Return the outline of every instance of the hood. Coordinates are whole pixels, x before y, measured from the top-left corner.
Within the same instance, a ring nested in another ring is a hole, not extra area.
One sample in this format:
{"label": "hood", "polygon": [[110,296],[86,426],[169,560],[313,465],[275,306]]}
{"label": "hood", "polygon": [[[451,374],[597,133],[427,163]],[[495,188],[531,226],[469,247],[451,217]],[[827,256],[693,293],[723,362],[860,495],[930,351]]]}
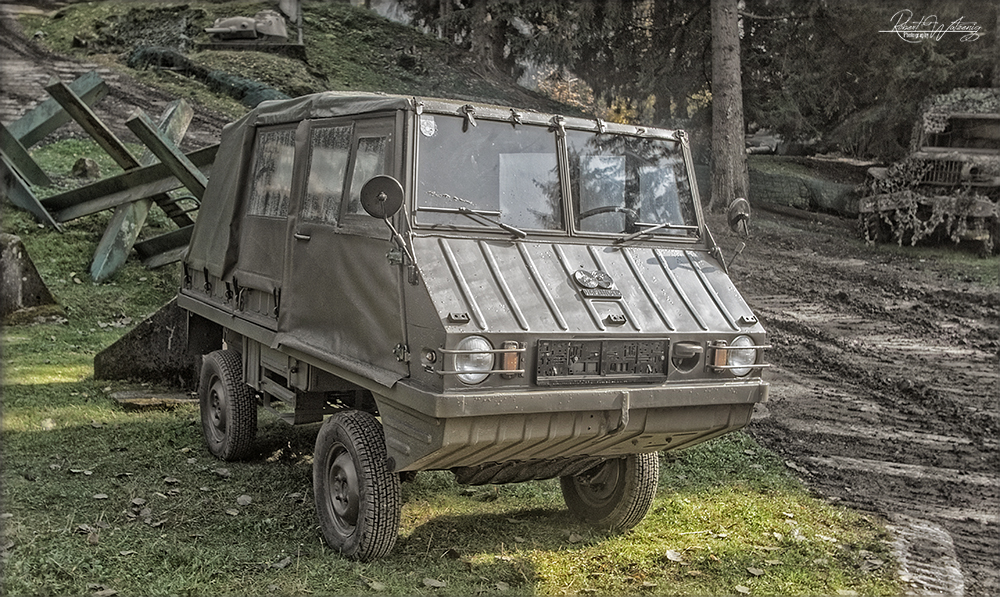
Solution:
{"label": "hood", "polygon": [[414,237],[414,256],[429,293],[449,332],[505,332],[658,334],[750,331],[758,322],[728,276],[704,251],[650,246],[617,247],[541,241],[533,242],[467,238]]}

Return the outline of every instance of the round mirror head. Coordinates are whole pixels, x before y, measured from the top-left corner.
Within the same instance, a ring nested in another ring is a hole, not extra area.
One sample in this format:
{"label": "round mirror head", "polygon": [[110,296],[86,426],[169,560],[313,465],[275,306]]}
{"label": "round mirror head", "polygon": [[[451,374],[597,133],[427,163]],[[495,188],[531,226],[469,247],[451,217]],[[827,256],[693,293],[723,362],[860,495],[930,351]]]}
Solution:
{"label": "round mirror head", "polygon": [[384,219],[391,217],[401,208],[403,200],[403,190],[401,184],[393,177],[386,175],[378,175],[368,180],[361,189],[360,196],[360,202],[367,213],[375,218]]}
{"label": "round mirror head", "polygon": [[730,228],[734,231],[740,231],[741,224],[744,228],[750,217],[750,203],[744,198],[736,198],[729,206],[727,212],[727,218]]}

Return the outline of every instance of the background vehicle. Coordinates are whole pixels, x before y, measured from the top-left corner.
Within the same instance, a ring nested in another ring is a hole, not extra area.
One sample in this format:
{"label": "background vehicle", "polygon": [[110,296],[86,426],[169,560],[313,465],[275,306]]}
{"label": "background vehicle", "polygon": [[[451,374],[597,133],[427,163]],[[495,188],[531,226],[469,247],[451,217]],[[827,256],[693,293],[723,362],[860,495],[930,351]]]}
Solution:
{"label": "background vehicle", "polygon": [[870,169],[869,195],[863,198],[859,207],[863,233],[868,241],[890,241],[913,244],[925,237],[979,243],[981,252],[988,255],[1000,251],[1000,89],[960,90],[934,97],[924,107],[923,116],[914,127],[913,150],[908,158],[889,167]]}
{"label": "background vehicle", "polygon": [[[192,239],[177,304],[188,311],[191,347],[205,356],[199,391],[206,442],[214,455],[234,460],[251,454],[258,404],[296,425],[324,421],[315,443],[314,486],[317,514],[327,542],[348,557],[365,560],[388,554],[395,540],[400,512],[399,472],[452,469],[462,484],[506,483],[558,477],[570,511],[614,531],[631,528],[643,519],[655,495],[659,470],[657,452],[687,447],[747,425],[755,402],[766,400],[768,385],[761,377],[765,332],[728,277],[724,260],[702,218],[687,139],[681,131],[630,126],[452,101],[330,92],[286,101],[265,103],[226,129]],[[741,222],[747,211],[736,209],[732,221]]]}

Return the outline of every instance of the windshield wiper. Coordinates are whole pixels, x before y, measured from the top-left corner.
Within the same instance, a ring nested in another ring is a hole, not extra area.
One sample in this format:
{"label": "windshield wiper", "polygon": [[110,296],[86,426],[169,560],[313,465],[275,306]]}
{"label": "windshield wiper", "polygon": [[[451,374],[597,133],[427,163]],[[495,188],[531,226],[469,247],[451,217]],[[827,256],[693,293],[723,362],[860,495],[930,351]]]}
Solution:
{"label": "windshield wiper", "polygon": [[493,218],[497,218],[501,216],[501,212],[497,211],[476,209],[464,207],[453,208],[449,207],[419,206],[417,211],[425,211],[439,213],[456,213],[467,217],[480,224],[484,221],[500,228],[510,233],[516,238],[522,239],[527,237],[527,233],[520,229]]}
{"label": "windshield wiper", "polygon": [[651,234],[660,230],[666,229],[671,230],[698,230],[698,226],[682,225],[678,225],[667,222],[663,222],[655,225],[642,223],[637,223],[636,226],[647,226],[646,228],[619,238],[615,242],[615,244],[622,244],[630,241],[642,236]]}

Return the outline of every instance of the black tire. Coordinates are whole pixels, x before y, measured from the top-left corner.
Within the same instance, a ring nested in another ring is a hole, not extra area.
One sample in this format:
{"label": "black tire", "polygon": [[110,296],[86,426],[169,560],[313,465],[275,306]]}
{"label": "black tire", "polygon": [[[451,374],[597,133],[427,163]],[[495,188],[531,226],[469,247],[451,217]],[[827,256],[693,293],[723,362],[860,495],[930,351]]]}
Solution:
{"label": "black tire", "polygon": [[644,518],[652,503],[656,493],[659,475],[659,459],[656,453],[629,455],[623,458],[611,459],[579,475],[561,477],[560,482],[563,496],[571,514],[601,528],[618,532],[628,530],[635,526]]}
{"label": "black tire", "polygon": [[243,382],[241,354],[231,350],[219,350],[204,356],[199,385],[200,412],[203,432],[208,449],[215,456],[228,462],[245,458],[250,454],[255,439],[257,424],[257,410],[253,391]]}
{"label": "black tire", "polygon": [[313,468],[313,481],[316,509],[322,533],[328,545],[342,555],[353,560],[368,561],[383,557],[390,552],[397,538],[402,502],[399,477],[389,468],[382,427],[373,415],[362,411],[352,410],[336,413],[324,422],[317,436]]}

